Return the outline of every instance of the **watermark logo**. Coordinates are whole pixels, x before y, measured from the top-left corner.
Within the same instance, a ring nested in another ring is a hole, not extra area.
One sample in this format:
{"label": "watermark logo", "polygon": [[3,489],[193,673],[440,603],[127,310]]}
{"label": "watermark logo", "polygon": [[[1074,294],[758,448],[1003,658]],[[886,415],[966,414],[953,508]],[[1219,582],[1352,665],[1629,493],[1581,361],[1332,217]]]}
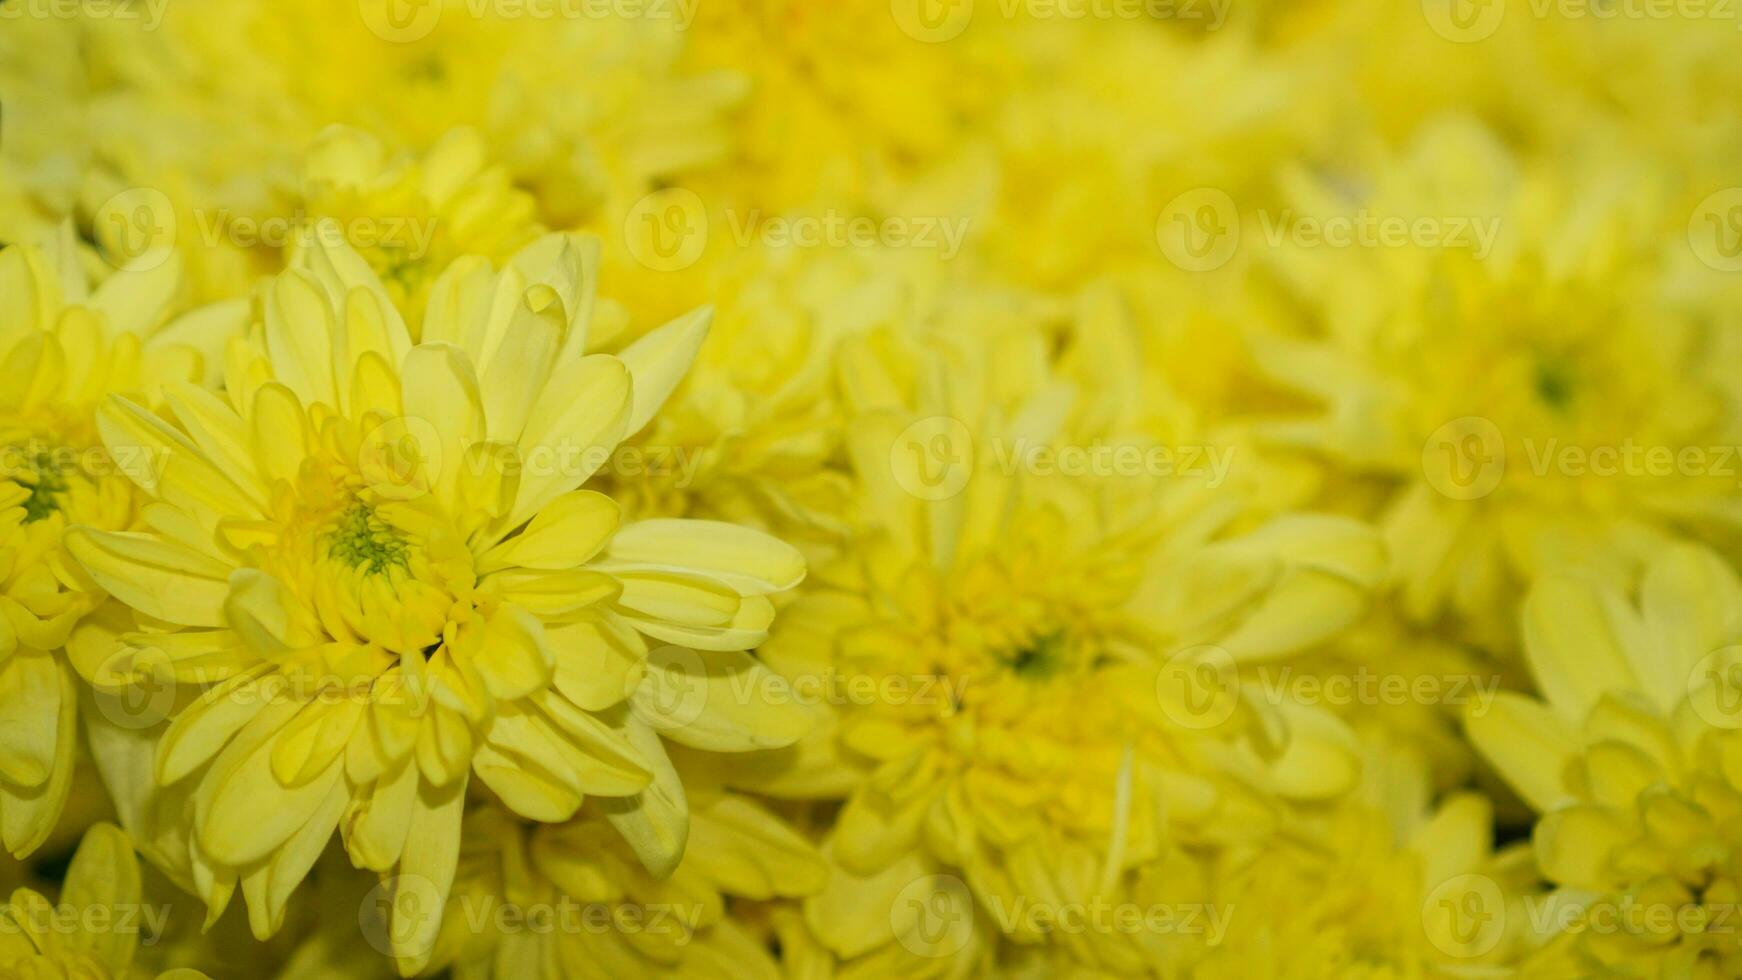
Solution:
{"label": "watermark logo", "polygon": [[1169,261],[1185,271],[1205,272],[1220,268],[1234,256],[1240,241],[1240,222],[1238,210],[1231,196],[1218,188],[1196,188],[1176,196],[1163,209],[1157,220],[1155,233],[1162,252]]}
{"label": "watermark logo", "polygon": [[414,416],[397,416],[381,421],[365,433],[358,450],[358,471],[367,486],[384,499],[402,501],[417,499],[430,492],[443,467],[443,444],[439,431],[428,420]]}
{"label": "watermark logo", "polygon": [[[1207,31],[1217,30],[1225,24],[1232,7],[1232,0],[997,0],[993,13],[1005,20],[1025,19],[1031,21],[1140,21],[1171,22],[1199,27]],[[911,38],[928,43],[939,43],[953,40],[964,32],[976,13],[974,0],[892,0],[891,10],[898,27]]]}
{"label": "watermark logo", "polygon": [[420,956],[433,947],[436,931],[424,929],[424,924],[443,913],[441,892],[431,880],[421,875],[405,874],[384,878],[365,895],[358,908],[357,920],[360,931],[369,945],[384,956],[407,955]]}
{"label": "watermark logo", "polygon": [[989,899],[990,912],[1006,935],[1017,933],[1076,936],[1089,935],[1104,936],[1145,934],[1202,936],[1205,944],[1212,947],[1220,944],[1232,919],[1234,905],[1182,904],[1114,902],[1098,896],[1082,902],[1037,902],[1020,895],[1009,901],[1003,895],[993,894]]}
{"label": "watermark logo", "polygon": [[926,43],[941,43],[955,39],[965,31],[974,14],[974,0],[891,0],[891,13],[899,28],[911,38]]}
{"label": "watermark logo", "polygon": [[1723,272],[1742,271],[1742,187],[1732,187],[1715,192],[1704,199],[1694,208],[1688,222],[1688,238],[1693,252],[1700,261],[1712,269]]}
{"label": "watermark logo", "polygon": [[428,37],[438,26],[443,13],[444,0],[359,0],[359,12],[366,27],[377,37],[386,42],[405,44],[414,43]]}
{"label": "watermark logo", "polygon": [[671,272],[683,270],[698,261],[706,247],[709,231],[709,222],[705,206],[699,195],[685,188],[669,187],[652,192],[639,199],[627,212],[623,228],[627,250],[635,260],[652,271]]}
{"label": "watermark logo", "polygon": [[159,267],[173,253],[177,238],[177,220],[173,204],[165,193],[154,188],[138,187],[124,190],[110,197],[97,208],[92,217],[94,237],[101,243],[104,257],[113,267],[143,270]]}
{"label": "watermark logo", "polygon": [[1410,216],[1378,213],[1366,208],[1358,208],[1351,212],[1324,216],[1299,214],[1288,208],[1276,214],[1261,208],[1257,213],[1265,243],[1274,248],[1287,243],[1302,248],[1367,249],[1416,247],[1426,249],[1469,249],[1476,260],[1486,259],[1499,236],[1500,220],[1498,216],[1481,217],[1468,215],[1424,215]]}
{"label": "watermark logo", "polygon": [[1354,670],[1323,673],[1298,672],[1291,666],[1259,665],[1254,672],[1258,688],[1266,702],[1272,704],[1324,705],[1333,707],[1427,705],[1470,706],[1470,716],[1479,717],[1488,712],[1501,687],[1501,677],[1494,675],[1420,673],[1411,675],[1379,672],[1360,664]]}
{"label": "watermark logo", "polygon": [[1491,952],[1500,942],[1506,927],[1506,909],[1504,896],[1498,884],[1489,877],[1478,874],[1463,874],[1448,879],[1429,892],[1421,907],[1421,916],[1424,932],[1430,943],[1447,955],[1462,958],[1479,957]]}
{"label": "watermark logo", "polygon": [[1709,653],[1697,662],[1687,678],[1687,697],[1691,707],[1698,717],[1715,728],[1726,730],[1742,729],[1742,646],[1728,646]]}
{"label": "watermark logo", "polygon": [[966,487],[973,472],[976,456],[972,434],[960,420],[947,416],[934,416],[915,421],[899,434],[890,448],[890,467],[896,483],[909,494],[921,500],[940,501],[954,497]]}
{"label": "watermark logo", "polygon": [[625,693],[648,723],[659,730],[686,729],[705,713],[710,695],[707,669],[700,655],[691,649],[667,645],[648,654],[644,670],[630,672],[625,678]]}
{"label": "watermark logo", "polygon": [[877,219],[864,215],[850,215],[829,208],[818,214],[764,216],[759,208],[743,212],[730,208],[725,213],[733,240],[741,248],[757,242],[776,248],[861,248],[920,249],[934,251],[945,261],[955,257],[966,237],[970,220],[965,216],[923,215],[890,215]]}
{"label": "watermark logo", "polygon": [[4,0],[0,5],[0,21],[28,18],[34,19],[85,20],[110,20],[137,23],[143,31],[154,31],[161,25],[169,0]]}
{"label": "watermark logo", "polygon": [[[162,939],[172,906],[126,902],[86,904],[8,901],[0,905],[0,936],[28,937],[26,941],[40,945],[49,937],[57,937],[68,946],[77,946],[95,936],[131,936],[142,947],[153,947]],[[39,975],[32,971],[15,974],[8,969],[9,976]],[[41,975],[56,975],[52,967]]]}
{"label": "watermark logo", "polygon": [[1457,43],[1474,43],[1491,37],[1498,29],[1505,15],[1506,0],[1421,0],[1423,13],[1431,29],[1442,38]]}
{"label": "watermark logo", "polygon": [[1501,430],[1490,420],[1476,415],[1448,421],[1433,432],[1424,444],[1421,453],[1421,465],[1426,480],[1435,491],[1452,500],[1467,501],[1484,498],[1498,487],[1506,471],[1506,448]]}
{"label": "watermark logo", "polygon": [[97,667],[91,688],[92,698],[99,712],[108,722],[123,730],[136,731],[152,728],[169,717],[176,703],[177,687],[170,658],[162,648],[122,645],[109,654]]}
{"label": "watermark logo", "polygon": [[239,215],[221,207],[215,210],[195,209],[194,216],[202,243],[210,249],[226,242],[242,249],[265,248],[283,250],[294,242],[310,247],[317,242],[332,247],[347,245],[357,249],[382,249],[396,251],[402,261],[423,259],[429,255],[440,221],[436,216],[379,215],[336,218],[311,215],[299,207],[288,214],[264,216]]}
{"label": "watermark logo", "polygon": [[957,877],[950,875],[932,875],[912,881],[897,894],[890,910],[891,927],[899,943],[912,954],[929,958],[952,956],[965,948],[971,939],[974,929],[972,897],[966,885]]}
{"label": "watermark logo", "polygon": [[1201,645],[1179,650],[1169,657],[1158,673],[1155,693],[1165,715],[1182,728],[1200,730],[1214,728],[1226,722],[1234,713],[1240,700],[1240,685],[1237,665],[1229,652],[1219,646]]}

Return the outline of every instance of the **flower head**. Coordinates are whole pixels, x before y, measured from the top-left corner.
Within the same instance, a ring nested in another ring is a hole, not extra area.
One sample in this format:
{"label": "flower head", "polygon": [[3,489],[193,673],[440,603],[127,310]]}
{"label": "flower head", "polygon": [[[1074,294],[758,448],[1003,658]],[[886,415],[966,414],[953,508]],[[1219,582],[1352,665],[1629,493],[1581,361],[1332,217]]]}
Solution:
{"label": "flower head", "polygon": [[[912,951],[911,918],[886,911],[940,874],[957,884],[938,893],[991,930],[940,954],[962,964],[990,954],[1002,937],[1019,944],[1071,941],[998,915],[1045,891],[1071,902],[1113,901],[1176,837],[1207,846],[1266,836],[1288,802],[1345,793],[1355,777],[1346,729],[1311,709],[1278,713],[1234,695],[1236,662],[1283,656],[1319,643],[1358,617],[1380,560],[1375,536],[1356,522],[1308,517],[1240,530],[1238,506],[1192,482],[1033,472],[1004,458],[1025,444],[1062,445],[1075,438],[1072,389],[1036,366],[1034,338],[960,339],[967,357],[874,335],[845,355],[856,391],[882,400],[850,420],[848,440],[856,486],[849,541],[784,615],[760,655],[798,690],[817,692],[826,720],[796,748],[745,760],[737,779],[779,796],[846,798],[826,845],[836,868],[823,892],[805,903],[808,927],[836,956],[874,965]],[[1229,686],[1207,692],[1235,708],[1215,719],[1194,715],[1167,683],[1175,654],[1219,650]],[[1115,940],[1071,946],[1071,954],[1101,969],[1130,969],[1144,953]],[[878,344],[918,356],[915,377],[879,376]]]}
{"label": "flower head", "polygon": [[[59,906],[29,887],[14,890],[0,914],[0,977],[23,979],[41,977],[116,980],[141,972],[133,965],[140,941],[142,890],[140,868],[128,835],[111,824],[97,824],[87,831],[68,868]],[[196,970],[180,968],[154,974],[160,980],[205,980],[206,975]]]}
{"label": "flower head", "polygon": [[[140,531],[73,530],[68,544],[95,579],[139,614],[141,627],[116,638],[145,675],[180,684],[154,757],[157,782],[192,799],[186,822],[188,872],[216,916],[240,881],[257,935],[275,931],[290,893],[337,827],[359,866],[427,878],[443,896],[453,875],[466,787],[471,775],[529,820],[566,821],[589,795],[622,799],[611,820],[652,868],[669,869],[682,849],[685,814],[681,789],[669,785],[661,744],[627,700],[646,669],[648,638],[708,651],[739,651],[759,644],[774,615],[769,596],[794,586],[805,571],[799,554],[766,534],[722,523],[670,520],[623,522],[612,499],[582,487],[622,439],[644,426],[678,381],[706,330],[705,312],[672,323],[615,356],[585,354],[593,275],[586,243],[569,235],[544,237],[497,270],[481,259],[459,259],[435,281],[418,344],[370,266],[324,224],[263,294],[255,338],[232,345],[223,397],[190,385],[169,386],[164,416],[117,397],[100,409],[99,425],[110,448],[147,447],[164,462],[138,483],[150,499]],[[404,969],[417,970],[440,918],[426,916],[394,933]],[[775,709],[748,717],[747,745],[778,744],[797,735]]]}
{"label": "flower head", "polygon": [[[1454,612],[1489,646],[1509,647],[1508,615],[1520,584],[1557,565],[1605,565],[1620,575],[1658,544],[1689,527],[1714,532],[1734,525],[1733,482],[1719,462],[1735,442],[1739,424],[1726,385],[1734,354],[1704,313],[1666,301],[1670,270],[1658,247],[1661,210],[1612,193],[1617,176],[1595,164],[1569,188],[1527,169],[1489,132],[1465,119],[1443,119],[1425,127],[1358,197],[1303,173],[1292,181],[1301,213],[1339,214],[1362,207],[1377,215],[1436,214],[1435,235],[1403,248],[1365,248],[1355,261],[1333,260],[1328,251],[1289,241],[1266,256],[1311,306],[1298,336],[1262,335],[1254,345],[1260,369],[1314,406],[1265,427],[1272,442],[1314,450],[1346,472],[1377,478],[1391,491],[1382,516],[1404,611],[1421,623]],[[1662,194],[1649,183],[1639,189],[1644,201]],[[1570,195],[1583,201],[1583,211],[1569,212]]]}
{"label": "flower head", "polygon": [[480,806],[468,813],[466,840],[450,907],[434,962],[448,962],[479,977],[568,976],[604,977],[699,973],[725,968],[774,975],[780,968],[734,910],[745,904],[813,892],[821,885],[825,867],[811,844],[763,805],[741,794],[722,791],[688,768],[684,780],[693,788],[690,850],[668,876],[651,875],[598,812],[585,812],[564,824],[531,824],[495,806]]}
{"label": "flower head", "polygon": [[1736,831],[1742,807],[1737,676],[1742,651],[1742,582],[1720,557],[1696,545],[1680,544],[1657,556],[1626,585],[1570,572],[1547,577],[1533,588],[1524,608],[1525,655],[1542,697],[1509,693],[1467,723],[1471,742],[1539,815],[1532,834],[1536,862],[1555,890],[1553,912],[1542,927],[1571,947],[1585,970],[1637,975],[1726,976],[1742,966],[1742,944],[1729,922],[1742,898],[1742,854]]}
{"label": "flower head", "polygon": [[203,355],[183,339],[205,346],[240,325],[230,310],[217,309],[176,317],[179,281],[175,264],[119,271],[91,290],[67,228],[46,247],[13,246],[0,250],[0,372],[9,380],[0,400],[0,710],[8,719],[9,735],[0,746],[0,837],[15,855],[29,854],[51,833],[73,781],[77,700],[62,649],[76,625],[101,605],[105,593],[64,550],[65,533],[75,524],[121,531],[134,523],[138,502],[126,474],[153,465],[142,453],[110,453],[98,442],[94,409],[107,394],[126,391],[151,401],[162,384],[200,377]]}

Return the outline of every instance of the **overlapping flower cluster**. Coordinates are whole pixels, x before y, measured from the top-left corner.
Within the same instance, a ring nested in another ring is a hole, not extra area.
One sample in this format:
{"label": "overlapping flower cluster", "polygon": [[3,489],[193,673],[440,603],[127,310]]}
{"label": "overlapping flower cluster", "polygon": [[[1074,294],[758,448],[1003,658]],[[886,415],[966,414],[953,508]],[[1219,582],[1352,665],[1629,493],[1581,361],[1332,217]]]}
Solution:
{"label": "overlapping flower cluster", "polygon": [[10,1],[0,12],[0,835],[13,894],[0,913],[0,976],[565,977],[1724,977],[1742,975],[1742,116],[1735,28],[1712,5],[970,2],[307,0]]}

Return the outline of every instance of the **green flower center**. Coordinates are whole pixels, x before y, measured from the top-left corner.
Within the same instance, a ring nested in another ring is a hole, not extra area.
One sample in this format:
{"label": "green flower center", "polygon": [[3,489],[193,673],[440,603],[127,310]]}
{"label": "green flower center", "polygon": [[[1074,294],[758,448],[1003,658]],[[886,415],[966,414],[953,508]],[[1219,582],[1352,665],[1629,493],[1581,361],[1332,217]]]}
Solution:
{"label": "green flower center", "polygon": [[1036,680],[1048,678],[1059,672],[1068,657],[1063,631],[1054,631],[1035,638],[1032,642],[1018,649],[1004,660],[1012,672],[1019,676]]}
{"label": "green flower center", "polygon": [[1535,393],[1542,403],[1558,411],[1562,411],[1569,407],[1573,397],[1575,383],[1572,371],[1565,363],[1544,360],[1539,362],[1536,369],[1534,381]]}
{"label": "green flower center", "polygon": [[29,495],[24,503],[26,523],[42,520],[59,511],[61,506],[57,495],[68,491],[69,485],[63,462],[52,452],[38,449],[34,451],[14,446],[11,451],[24,457],[24,464],[13,469],[7,475],[29,489]]}
{"label": "green flower center", "polygon": [[329,557],[371,574],[381,574],[395,567],[403,569],[408,566],[409,545],[397,530],[379,519],[368,505],[354,500],[340,515],[327,539],[327,550]]}

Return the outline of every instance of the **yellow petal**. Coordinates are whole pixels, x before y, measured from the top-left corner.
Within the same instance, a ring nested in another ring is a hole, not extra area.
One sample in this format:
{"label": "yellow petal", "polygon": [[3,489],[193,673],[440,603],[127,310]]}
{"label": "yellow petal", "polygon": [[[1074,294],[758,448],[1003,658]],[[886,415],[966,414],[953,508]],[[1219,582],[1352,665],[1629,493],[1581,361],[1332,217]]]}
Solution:
{"label": "yellow petal", "polygon": [[425,785],[419,789],[397,875],[397,888],[416,888],[419,901],[405,901],[396,892],[389,932],[394,957],[403,976],[419,973],[430,959],[442,922],[442,911],[453,883],[459,854],[461,822],[465,798],[465,779],[440,788]]}
{"label": "yellow petal", "polygon": [[558,497],[543,507],[522,532],[493,547],[478,559],[479,573],[510,567],[554,570],[572,568],[588,561],[610,540],[618,525],[620,509],[615,501],[602,494],[586,490],[577,490]]}
{"label": "yellow petal", "polygon": [[645,676],[631,699],[637,714],[670,740],[707,751],[739,752],[782,747],[797,742],[812,726],[811,714],[799,705],[787,681],[742,652],[713,652],[702,654],[673,645],[653,651],[647,659]]}
{"label": "yellow petal", "polygon": [[1567,720],[1580,724],[1604,692],[1634,690],[1638,685],[1623,643],[1629,634],[1628,620],[1634,618],[1619,595],[1591,583],[1553,576],[1538,581],[1525,601],[1523,612],[1523,637],[1527,661],[1546,701]]}
{"label": "yellow petal", "polygon": [[633,378],[634,404],[624,431],[625,437],[637,433],[651,420],[687,373],[708,333],[712,315],[711,308],[702,308],[684,315],[646,334],[623,351],[620,356]]}
{"label": "yellow petal", "polygon": [[726,584],[742,595],[763,595],[796,587],[805,575],[805,561],[797,549],[768,534],[743,526],[715,521],[671,519],[653,519],[626,524],[612,536],[603,558],[595,565],[609,570],[666,571],[706,577]]}
{"label": "yellow petal", "polygon": [[657,877],[666,877],[675,870],[686,848],[689,830],[688,807],[681,780],[667,758],[653,729],[631,717],[626,720],[624,731],[630,743],[653,763],[653,780],[646,788],[634,796],[597,801],[608,821],[623,837],[650,872]]}
{"label": "yellow petal", "polygon": [[151,534],[100,531],[75,527],[66,533],[66,547],[104,589],[131,607],[153,617],[183,626],[219,627],[228,625],[223,614],[230,569],[209,557]]}
{"label": "yellow petal", "polygon": [[1563,775],[1577,745],[1573,732],[1564,720],[1540,702],[1513,692],[1500,692],[1485,709],[1472,709],[1466,715],[1466,729],[1472,743],[1490,762],[1511,787],[1540,812],[1545,812],[1568,796]]}
{"label": "yellow petal", "polygon": [[[101,909],[112,915],[126,914],[140,901],[142,885],[139,864],[131,841],[125,833],[111,824],[98,823],[86,832],[69,865],[61,897],[62,904],[76,910]],[[138,931],[125,929],[78,929],[67,938],[70,945],[91,955],[118,976],[127,974],[138,942]]]}
{"label": "yellow petal", "polygon": [[420,447],[425,455],[435,454],[434,491],[437,499],[457,512],[464,509],[453,493],[459,482],[461,465],[470,446],[484,437],[484,419],[481,395],[473,366],[462,350],[451,345],[426,343],[416,347],[407,355],[401,371],[402,399],[406,418],[422,422],[440,443],[434,447]]}
{"label": "yellow petal", "polygon": [[582,485],[604,462],[623,437],[631,405],[630,374],[622,362],[606,355],[591,355],[555,369],[531,411],[518,443],[523,466],[519,498],[506,526],[514,527],[544,508],[552,499]]}

